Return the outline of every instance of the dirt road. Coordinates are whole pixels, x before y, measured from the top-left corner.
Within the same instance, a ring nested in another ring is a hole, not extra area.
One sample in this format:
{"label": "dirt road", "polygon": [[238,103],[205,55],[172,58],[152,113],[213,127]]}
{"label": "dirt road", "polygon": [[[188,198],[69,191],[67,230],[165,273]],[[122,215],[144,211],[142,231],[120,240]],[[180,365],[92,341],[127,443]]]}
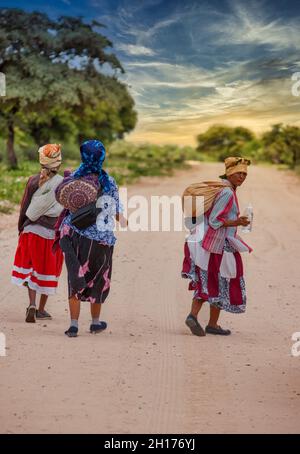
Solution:
{"label": "dirt road", "polygon": [[[58,296],[50,298],[48,309],[53,315],[53,320],[32,325],[24,323],[26,291],[10,284],[10,272],[17,239],[16,216],[1,216],[0,313],[0,331],[6,335],[7,356],[0,359],[0,433],[234,433],[300,433],[300,357],[291,356],[292,333],[300,331],[300,203],[300,186],[295,177],[268,167],[251,166],[248,181],[238,190],[241,208],[251,201],[255,211],[254,231],[245,240],[255,249],[251,255],[244,255],[248,293],[248,309],[245,315],[222,314],[221,325],[233,331],[231,336],[223,338],[206,335],[205,339],[192,336],[183,323],[190,307],[191,293],[187,291],[187,281],[180,279],[184,233],[149,232],[120,233],[115,252],[111,294],[103,307],[102,317],[109,325],[106,332],[96,336],[89,334],[89,308],[83,305],[80,321],[80,336],[75,340],[62,335],[68,325],[66,271],[62,274]],[[221,164],[201,164],[170,178],[146,180],[129,188],[129,195],[179,195],[187,184],[204,179],[213,179],[224,170]],[[200,318],[204,326],[209,312],[206,306]]]}

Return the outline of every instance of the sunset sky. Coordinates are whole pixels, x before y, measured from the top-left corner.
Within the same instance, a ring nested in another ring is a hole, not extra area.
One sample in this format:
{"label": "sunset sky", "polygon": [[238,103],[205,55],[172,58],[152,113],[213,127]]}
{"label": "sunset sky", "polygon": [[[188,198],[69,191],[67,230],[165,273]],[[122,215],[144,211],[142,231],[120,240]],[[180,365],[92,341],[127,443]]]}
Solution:
{"label": "sunset sky", "polygon": [[129,86],[130,91],[135,100],[139,119],[136,129],[126,139],[137,142],[195,144],[195,136],[214,123],[247,126],[259,133],[275,123],[282,122],[300,126],[300,98],[292,95],[292,74],[300,71],[300,2],[291,0],[240,1],[194,0],[58,0],[47,2],[35,0],[27,1],[0,1],[1,6],[43,11],[53,17],[64,15],[81,15],[87,20],[96,19],[107,26],[101,31],[112,40],[115,52],[124,66],[126,73],[123,79]]}

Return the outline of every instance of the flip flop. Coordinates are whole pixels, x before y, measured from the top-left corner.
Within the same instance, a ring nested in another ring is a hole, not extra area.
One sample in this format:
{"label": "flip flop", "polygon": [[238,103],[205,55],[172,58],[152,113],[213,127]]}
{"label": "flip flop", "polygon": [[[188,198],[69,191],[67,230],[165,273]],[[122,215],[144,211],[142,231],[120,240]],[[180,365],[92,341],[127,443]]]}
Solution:
{"label": "flip flop", "polygon": [[39,320],[52,320],[52,316],[46,311],[45,310],[43,311],[36,310],[36,319]]}
{"label": "flip flop", "polygon": [[217,327],[212,327],[208,325],[207,325],[205,329],[206,333],[211,334],[217,335],[221,335],[226,336],[231,334],[231,331],[228,329],[222,329],[220,326],[216,328]]}
{"label": "flip flop", "polygon": [[205,336],[205,332],[201,326],[196,318],[191,314],[186,318],[185,323],[190,329],[193,335],[200,336],[200,337]]}
{"label": "flip flop", "polygon": [[30,305],[26,310],[26,316],[25,321],[28,323],[35,323],[36,321],[36,306],[32,305]]}

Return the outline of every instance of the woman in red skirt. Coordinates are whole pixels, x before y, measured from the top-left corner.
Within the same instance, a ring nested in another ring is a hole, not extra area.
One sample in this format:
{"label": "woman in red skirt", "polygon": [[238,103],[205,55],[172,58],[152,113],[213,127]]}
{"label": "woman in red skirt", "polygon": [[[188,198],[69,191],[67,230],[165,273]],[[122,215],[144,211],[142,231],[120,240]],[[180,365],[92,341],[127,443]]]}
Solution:
{"label": "woman in red skirt", "polygon": [[[243,184],[247,176],[247,168],[250,163],[247,159],[234,157],[230,157],[225,160],[226,174],[221,177],[224,181],[224,187],[218,192],[211,207],[204,215],[204,235],[201,239],[201,229],[198,225],[188,238],[185,244],[185,254],[182,272],[182,277],[190,279],[189,289],[194,291],[191,311],[186,320],[186,324],[194,335],[203,336],[207,333],[219,335],[227,335],[231,334],[230,330],[221,328],[218,324],[221,309],[233,313],[244,313],[246,308],[246,293],[242,261],[240,252],[251,252],[251,248],[237,235],[237,226],[248,226],[249,222],[248,218],[240,215],[238,200],[236,194],[236,189]],[[204,302],[208,302],[210,306],[210,319],[204,331],[197,318],[199,312]]]}
{"label": "woman in red skirt", "polygon": [[[52,248],[55,237],[55,223],[63,208],[55,199],[55,190],[63,178],[57,173],[61,163],[61,152],[60,145],[54,144],[49,144],[39,148],[39,159],[41,166],[41,173],[30,177],[27,183],[21,204],[18,226],[19,232],[19,239],[12,272],[12,282],[17,285],[24,285],[28,288],[29,304],[26,311],[26,322],[33,323],[38,319],[51,319],[51,315],[44,310],[49,295],[55,294],[63,262],[63,255],[59,247],[54,254]],[[40,294],[39,308],[36,308],[36,293]]]}

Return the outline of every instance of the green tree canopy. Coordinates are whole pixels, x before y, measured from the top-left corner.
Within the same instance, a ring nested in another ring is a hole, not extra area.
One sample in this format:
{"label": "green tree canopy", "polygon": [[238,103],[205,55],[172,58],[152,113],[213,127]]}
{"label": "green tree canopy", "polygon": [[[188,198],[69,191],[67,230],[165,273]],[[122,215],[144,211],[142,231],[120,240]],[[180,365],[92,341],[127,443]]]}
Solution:
{"label": "green tree canopy", "polygon": [[[7,155],[12,168],[18,164],[14,149],[15,126],[19,126],[35,139],[38,145],[53,138],[64,139],[73,133],[78,139],[99,134],[108,140],[121,136],[135,126],[136,120],[133,101],[125,85],[117,80],[117,72],[125,72],[115,54],[107,53],[107,49],[112,47],[112,43],[97,30],[103,25],[94,21],[89,24],[84,23],[82,18],[62,17],[55,21],[49,19],[47,15],[38,12],[28,13],[21,10],[0,8],[0,71],[6,75],[7,87],[7,95],[0,99],[0,123],[3,127],[0,134],[7,139]],[[115,73],[111,76],[101,75],[101,68],[105,63]]]}
{"label": "green tree canopy", "polygon": [[264,154],[266,159],[278,164],[281,163],[287,164],[293,168],[300,164],[300,128],[296,126],[277,124],[272,126],[272,130],[263,134],[262,139],[264,150]]}
{"label": "green tree canopy", "polygon": [[213,125],[205,132],[197,136],[197,151],[201,153],[202,152],[209,154],[221,161],[226,157],[231,156],[237,156],[241,155],[246,144],[254,140],[254,134],[248,129],[240,126],[234,128],[223,125]]}

